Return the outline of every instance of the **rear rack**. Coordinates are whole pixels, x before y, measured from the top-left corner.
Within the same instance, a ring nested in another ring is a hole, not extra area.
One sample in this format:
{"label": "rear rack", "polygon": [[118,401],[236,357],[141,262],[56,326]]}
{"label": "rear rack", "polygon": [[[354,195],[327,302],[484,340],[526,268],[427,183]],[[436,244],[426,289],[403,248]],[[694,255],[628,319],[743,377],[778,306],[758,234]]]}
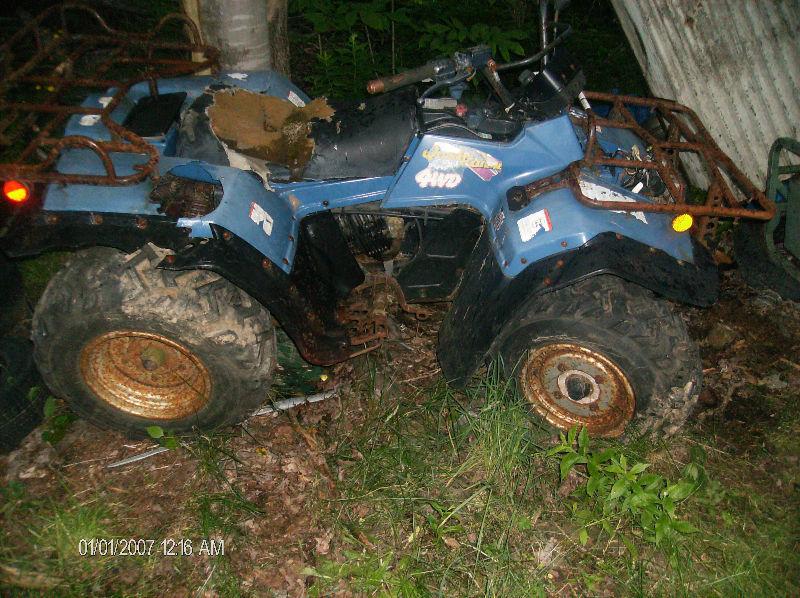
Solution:
{"label": "rear rack", "polygon": [[[144,34],[112,29],[94,9],[81,4],[69,3],[49,8],[30,21],[0,47],[0,176],[0,180],[18,179],[33,183],[89,184],[118,186],[134,184],[150,176],[157,176],[158,151],[141,137],[113,120],[111,116],[134,84],[148,80],[150,95],[158,95],[157,79],[191,74],[217,67],[218,50],[200,42],[200,35],[194,23],[183,14],[166,15],[151,31]],[[91,150],[103,164],[104,174],[60,173],[53,168],[64,150],[77,148]],[[111,134],[111,140],[99,140],[79,135],[61,136],[68,119],[74,115],[92,116],[102,122]],[[143,155],[143,162],[134,166],[134,172],[123,176],[117,173],[111,157],[115,153]],[[89,95],[113,88],[106,106],[94,108],[77,105]],[[178,23],[189,40],[182,42],[156,40],[168,25]],[[111,76],[112,69],[122,69],[130,73],[121,78]],[[80,19],[78,31],[74,30],[75,19]],[[191,61],[190,53],[200,61]]]}
{"label": "rear rack", "polygon": [[[585,117],[573,117],[573,122],[584,129],[586,136],[586,145],[583,159],[572,164],[562,173],[526,186],[525,191],[528,201],[547,191],[562,187],[569,187],[579,201],[588,206],[602,209],[680,214],[690,214],[699,218],[693,233],[701,238],[711,231],[713,217],[742,217],[767,221],[775,215],[775,205],[748,178],[717,145],[695,113],[687,107],[672,101],[587,91],[585,95],[589,101],[612,105],[608,118],[601,118],[593,110],[588,110]],[[663,203],[646,201],[611,201],[594,199],[586,196],[580,186],[581,171],[592,170],[598,166],[609,166],[632,170],[648,170],[657,172],[666,187],[666,196],[659,199]],[[629,130],[646,142],[653,158],[635,159],[606,155],[599,146],[598,135],[603,127]],[[708,179],[708,190],[703,198],[687,199],[687,186],[679,172],[682,159],[694,160],[696,166],[702,167]],[[663,135],[656,136],[638,123],[628,106],[650,108],[658,119]]]}

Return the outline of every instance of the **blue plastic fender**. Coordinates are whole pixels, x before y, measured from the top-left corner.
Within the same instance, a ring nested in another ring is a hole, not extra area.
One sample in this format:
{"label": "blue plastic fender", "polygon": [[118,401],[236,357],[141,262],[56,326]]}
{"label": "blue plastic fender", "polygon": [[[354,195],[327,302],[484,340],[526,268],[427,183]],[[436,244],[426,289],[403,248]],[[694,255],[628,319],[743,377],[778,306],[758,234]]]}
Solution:
{"label": "blue plastic fender", "polygon": [[[315,212],[380,200],[383,208],[465,206],[478,211],[487,223],[492,251],[505,276],[515,277],[532,263],[581,246],[601,233],[613,232],[659,249],[678,260],[693,262],[690,235],[672,232],[669,215],[617,212],[589,208],[578,202],[567,188],[540,195],[518,213],[510,210],[505,196],[509,189],[555,174],[583,156],[582,145],[567,115],[547,121],[527,124],[514,140],[501,142],[427,135],[413,139],[395,176],[360,179],[281,184],[264,182],[251,172],[169,156],[178,127],[159,140],[151,140],[162,154],[158,168],[184,177],[219,182],[224,192],[219,208],[200,218],[181,218],[176,226],[188,228],[192,237],[209,238],[213,223],[241,237],[284,271],[291,272],[300,219]],[[128,187],[99,187],[86,185],[48,186],[44,210],[156,215],[157,205],[149,201],[150,180]],[[231,85],[305,103],[309,98],[284,77],[270,71],[160,80],[158,89],[163,93],[187,91],[186,107],[212,84]],[[72,150],[63,153],[58,168],[73,172],[102,172],[100,161],[89,150]],[[101,123],[82,122],[78,115],[67,124],[67,133],[107,139],[109,133]],[[150,92],[145,83],[136,84],[112,117],[121,122],[137,101]],[[586,184],[632,200],[644,199],[608,180],[586,178]],[[116,170],[123,174],[130,173],[143,158],[128,154],[113,155]],[[102,105],[105,95],[87,97],[84,105]]]}

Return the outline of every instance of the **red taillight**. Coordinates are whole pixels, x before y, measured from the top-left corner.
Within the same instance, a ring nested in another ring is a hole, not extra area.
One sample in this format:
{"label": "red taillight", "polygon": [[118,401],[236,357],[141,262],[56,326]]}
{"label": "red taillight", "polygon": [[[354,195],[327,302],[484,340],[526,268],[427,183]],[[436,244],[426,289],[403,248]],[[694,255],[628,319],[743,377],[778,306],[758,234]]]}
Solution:
{"label": "red taillight", "polygon": [[30,190],[26,185],[18,181],[10,180],[12,181],[6,181],[3,185],[3,196],[9,201],[13,203],[22,203],[28,200],[30,196]]}

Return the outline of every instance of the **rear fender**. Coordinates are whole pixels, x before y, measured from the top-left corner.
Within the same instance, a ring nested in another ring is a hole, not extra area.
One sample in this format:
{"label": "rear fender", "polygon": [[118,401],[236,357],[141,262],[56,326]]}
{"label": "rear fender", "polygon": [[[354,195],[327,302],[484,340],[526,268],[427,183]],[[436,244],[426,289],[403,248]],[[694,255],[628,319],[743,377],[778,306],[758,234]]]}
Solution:
{"label": "rear fender", "polygon": [[716,301],[718,293],[718,274],[716,265],[705,248],[693,241],[694,263],[678,260],[666,252],[632,239],[612,233],[604,233],[596,236],[582,246],[541,260],[527,267],[515,277],[506,276],[492,254],[490,237],[485,227],[465,269],[466,273],[454,302],[440,329],[438,354],[443,373],[448,381],[462,385],[502,341],[508,325],[531,300],[547,300],[546,294],[590,277],[605,274],[614,275],[639,285],[669,299],[698,306],[706,306]]}

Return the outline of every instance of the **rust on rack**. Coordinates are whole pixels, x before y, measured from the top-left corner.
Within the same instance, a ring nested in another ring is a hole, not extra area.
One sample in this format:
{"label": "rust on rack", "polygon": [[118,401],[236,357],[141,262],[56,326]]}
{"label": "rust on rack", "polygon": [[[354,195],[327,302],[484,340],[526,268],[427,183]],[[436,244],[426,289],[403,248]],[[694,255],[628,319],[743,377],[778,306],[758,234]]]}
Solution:
{"label": "rust on rack", "polygon": [[[200,42],[200,34],[193,22],[182,14],[168,14],[148,33],[136,33],[112,29],[93,8],[81,4],[67,3],[49,8],[25,24],[0,46],[0,149],[3,157],[0,166],[0,179],[22,179],[31,183],[89,184],[94,185],[130,185],[158,175],[158,152],[152,145],[114,120],[111,115],[136,83],[148,82],[151,95],[157,93],[156,79],[188,75],[217,67],[218,50]],[[54,167],[64,150],[81,149],[93,152],[103,166],[103,173],[58,172]],[[80,135],[60,136],[70,117],[95,115],[110,133],[111,140],[99,140]],[[119,174],[114,167],[111,155],[117,153],[137,154],[143,157],[130,174]],[[107,91],[111,99],[102,107],[93,108],[74,104],[91,94]],[[186,36],[186,41],[163,41],[158,38],[169,24],[178,24]],[[121,67],[131,72],[123,77],[110,76],[108,72]],[[193,53],[204,56],[200,62],[193,62],[190,57]],[[70,27],[80,16],[80,28]],[[104,55],[98,62],[94,55],[100,52]]]}
{"label": "rust on rack", "polygon": [[[726,217],[770,220],[775,212],[775,205],[748,178],[718,146],[692,110],[675,102],[661,99],[634,97],[587,91],[585,95],[590,102],[610,104],[611,108],[608,118],[601,118],[590,109],[584,116],[573,115],[573,123],[584,131],[586,139],[583,159],[573,163],[562,172],[542,181],[534,182],[523,187],[527,202],[542,194],[560,188],[569,187],[580,202],[590,207],[599,209],[680,214],[689,214],[698,218],[693,233],[701,237],[708,232],[712,218]],[[580,185],[581,174],[604,166],[636,171],[644,169],[656,172],[666,188],[662,195],[649,201],[603,201],[587,197]],[[604,128],[627,129],[646,142],[650,157],[639,159],[606,155],[599,144],[598,135]],[[702,200],[689,201],[687,186],[680,172],[682,156],[694,155],[704,166],[708,181],[708,188]],[[656,136],[637,122],[627,106],[640,106],[650,108],[659,120],[664,133]]]}

